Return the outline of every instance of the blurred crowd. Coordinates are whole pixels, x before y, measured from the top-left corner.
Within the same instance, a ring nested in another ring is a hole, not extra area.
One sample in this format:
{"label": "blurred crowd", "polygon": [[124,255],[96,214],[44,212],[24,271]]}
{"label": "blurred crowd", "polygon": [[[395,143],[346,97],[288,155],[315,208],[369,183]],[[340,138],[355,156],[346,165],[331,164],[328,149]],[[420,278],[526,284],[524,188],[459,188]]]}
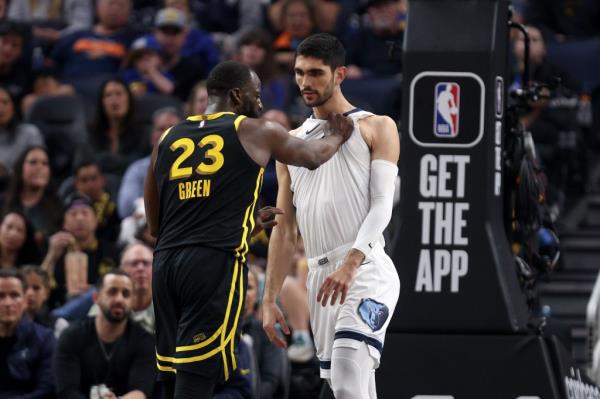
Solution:
{"label": "blurred crowd", "polygon": [[[207,106],[206,76],[219,61],[233,59],[251,66],[262,80],[263,116],[292,129],[310,112],[301,102],[293,81],[294,51],[302,39],[320,30],[334,33],[344,40],[348,53],[350,89],[358,106],[381,107],[367,88],[377,83],[399,98],[401,53],[388,57],[389,41],[401,42],[406,23],[406,1],[313,1],[109,0],[0,0],[0,200],[2,212],[0,227],[0,375],[0,398],[28,395],[36,397],[159,397],[161,387],[153,385],[156,363],[154,359],[152,289],[152,250],[154,240],[147,230],[143,200],[143,185],[151,148],[165,130],[189,115],[202,114]],[[261,230],[252,238],[252,254],[238,373],[215,393],[216,398],[281,398],[314,396],[321,386],[310,330],[305,286],[306,262],[301,246],[292,260],[297,272],[286,281],[281,298],[292,330],[287,350],[271,345],[262,329],[260,308],[269,233]],[[272,164],[265,176],[262,205],[275,205],[277,183]],[[388,109],[400,115],[392,104]]]}
{"label": "blurred crowd", "polygon": [[[310,113],[299,96],[293,80],[294,51],[303,38],[320,31],[334,33],[347,48],[348,78],[342,89],[355,105],[400,120],[402,52],[389,50],[403,41],[409,9],[407,0],[0,0],[0,279],[0,399],[18,396],[74,398],[157,397],[161,394],[153,382],[156,367],[153,338],[152,265],[154,239],[147,230],[143,201],[143,182],[152,146],[166,129],[186,117],[203,113],[207,105],[206,76],[219,61],[233,59],[253,67],[262,81],[263,117],[293,129]],[[600,44],[600,4],[593,0],[515,0],[514,18],[526,24],[531,38],[530,64],[533,81],[544,83],[561,76],[562,85],[540,101],[531,101],[522,113],[521,122],[532,132],[551,186],[558,213],[568,192],[584,190],[589,149],[596,145]],[[271,345],[262,329],[260,308],[269,232],[260,230],[252,237],[249,281],[238,372],[217,391],[215,398],[262,398],[315,397],[321,387],[310,329],[305,284],[307,265],[301,244],[291,262],[294,272],[285,282],[280,301],[293,331],[286,350]],[[512,34],[512,89],[521,87],[524,58],[523,36]],[[261,205],[275,205],[277,183],[273,165],[266,170]]]}

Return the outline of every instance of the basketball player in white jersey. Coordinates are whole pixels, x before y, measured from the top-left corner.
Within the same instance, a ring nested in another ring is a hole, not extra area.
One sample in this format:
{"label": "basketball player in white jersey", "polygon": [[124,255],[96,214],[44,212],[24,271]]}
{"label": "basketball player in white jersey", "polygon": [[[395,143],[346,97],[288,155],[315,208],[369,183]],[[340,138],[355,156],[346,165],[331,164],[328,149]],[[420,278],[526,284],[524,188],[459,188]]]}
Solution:
{"label": "basketball player in white jersey", "polygon": [[278,322],[285,333],[289,334],[283,315],[275,302],[287,272],[286,268],[295,251],[298,229],[302,237],[309,262],[308,289],[311,325],[321,369],[321,377],[327,379],[337,399],[376,399],[375,374],[383,348],[385,333],[399,296],[400,282],[394,265],[384,251],[383,231],[390,221],[400,148],[397,127],[392,119],[360,110],[352,106],[342,94],[340,86],[346,75],[345,50],[336,38],[327,34],[316,34],[305,39],[297,49],[294,71],[296,80],[305,103],[312,108],[313,113],[302,126],[289,133],[304,140],[320,140],[327,115],[333,112],[343,113],[353,120],[354,129],[350,137],[331,159],[314,171],[277,163],[277,172],[279,187],[277,205],[284,213],[276,217],[277,225],[273,230],[269,246],[266,287],[263,302],[263,325],[270,339],[279,346],[287,344],[276,332],[274,325]]}

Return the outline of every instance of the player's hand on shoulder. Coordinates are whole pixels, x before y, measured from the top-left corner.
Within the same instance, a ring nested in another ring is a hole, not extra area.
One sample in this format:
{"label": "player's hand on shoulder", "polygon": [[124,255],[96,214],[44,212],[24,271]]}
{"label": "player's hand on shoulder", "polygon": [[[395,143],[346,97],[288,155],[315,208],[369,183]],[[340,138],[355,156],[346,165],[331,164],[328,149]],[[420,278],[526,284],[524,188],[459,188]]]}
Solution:
{"label": "player's hand on shoulder", "polygon": [[342,138],[342,143],[346,141],[350,136],[354,128],[353,122],[350,118],[338,113],[331,113],[328,117],[326,126],[324,130],[325,135],[331,135],[338,136]]}

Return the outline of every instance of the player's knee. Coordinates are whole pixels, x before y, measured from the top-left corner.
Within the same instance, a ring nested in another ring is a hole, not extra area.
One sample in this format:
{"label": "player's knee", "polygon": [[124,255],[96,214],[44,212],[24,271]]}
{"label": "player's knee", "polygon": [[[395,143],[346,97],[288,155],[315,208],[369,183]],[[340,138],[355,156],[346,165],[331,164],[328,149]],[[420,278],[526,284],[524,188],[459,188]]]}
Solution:
{"label": "player's knee", "polygon": [[335,367],[333,359],[332,362],[331,387],[336,399],[351,399],[364,397],[361,392],[364,390],[360,376],[361,372],[361,367],[356,361],[356,360],[343,357],[335,357]]}
{"label": "player's knee", "polygon": [[373,366],[368,349],[364,343],[356,343],[360,345],[353,344],[349,345],[336,345],[333,350],[331,368],[331,387],[336,399],[351,399],[368,398],[369,393],[369,380]]}

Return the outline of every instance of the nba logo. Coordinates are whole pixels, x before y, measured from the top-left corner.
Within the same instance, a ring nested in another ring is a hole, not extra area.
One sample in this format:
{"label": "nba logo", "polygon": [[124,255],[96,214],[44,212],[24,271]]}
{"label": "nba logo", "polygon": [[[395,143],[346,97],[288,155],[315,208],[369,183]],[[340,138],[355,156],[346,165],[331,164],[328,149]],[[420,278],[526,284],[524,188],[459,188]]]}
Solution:
{"label": "nba logo", "polygon": [[438,137],[451,138],[458,136],[459,109],[460,95],[460,87],[457,83],[449,82],[441,82],[436,84],[435,89],[435,105],[434,128],[434,134]]}

